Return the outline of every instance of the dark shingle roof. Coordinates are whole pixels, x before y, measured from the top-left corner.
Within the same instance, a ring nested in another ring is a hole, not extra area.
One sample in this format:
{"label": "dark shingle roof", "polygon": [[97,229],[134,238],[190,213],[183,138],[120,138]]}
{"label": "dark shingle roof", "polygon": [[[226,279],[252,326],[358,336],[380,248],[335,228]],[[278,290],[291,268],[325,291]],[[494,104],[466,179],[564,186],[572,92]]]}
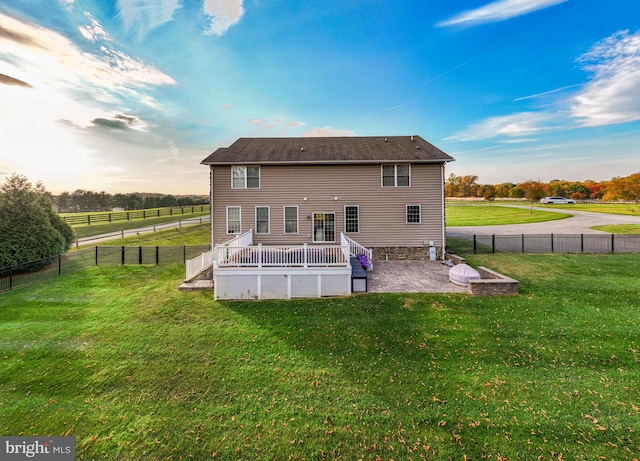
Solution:
{"label": "dark shingle roof", "polygon": [[425,163],[441,163],[455,160],[454,159],[419,136],[377,136],[373,137],[307,137],[285,138],[240,138],[227,148],[219,148],[200,163],[207,165],[254,164],[296,164],[398,162]]}

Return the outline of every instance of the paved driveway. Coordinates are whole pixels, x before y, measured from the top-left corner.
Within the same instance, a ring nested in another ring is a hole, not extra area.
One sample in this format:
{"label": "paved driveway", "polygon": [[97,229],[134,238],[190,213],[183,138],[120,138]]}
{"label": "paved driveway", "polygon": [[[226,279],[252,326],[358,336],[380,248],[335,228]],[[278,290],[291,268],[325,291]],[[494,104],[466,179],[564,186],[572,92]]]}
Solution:
{"label": "paved driveway", "polygon": [[[538,223],[485,226],[447,226],[446,231],[447,236],[454,237],[466,237],[476,235],[494,235],[535,234],[607,234],[601,231],[591,229],[592,226],[619,224],[640,224],[640,217],[578,211],[574,211],[566,208],[560,209],[534,207],[535,210],[572,214],[569,218]],[[517,207],[528,209],[530,207]]]}

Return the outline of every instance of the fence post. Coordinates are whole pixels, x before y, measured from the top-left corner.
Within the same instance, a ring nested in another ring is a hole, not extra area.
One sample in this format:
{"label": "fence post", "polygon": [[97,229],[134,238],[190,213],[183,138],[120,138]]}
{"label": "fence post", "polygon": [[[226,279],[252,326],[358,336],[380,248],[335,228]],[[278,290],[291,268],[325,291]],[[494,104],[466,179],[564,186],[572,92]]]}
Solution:
{"label": "fence post", "polygon": [[551,238],[551,253],[555,252],[554,251],[554,234],[552,233],[550,234]]}
{"label": "fence post", "polygon": [[91,225],[91,215],[87,215],[87,221],[88,225]]}
{"label": "fence post", "polygon": [[584,253],[584,234],[581,234],[581,253]]}
{"label": "fence post", "polygon": [[156,261],[156,265],[159,265],[159,246],[157,246],[155,247]]}
{"label": "fence post", "polygon": [[495,253],[495,234],[493,234],[492,237],[492,253]]}
{"label": "fence post", "polygon": [[183,248],[183,263],[186,263],[186,245],[184,245]]}
{"label": "fence post", "polygon": [[477,241],[476,234],[474,234],[473,237],[473,253],[476,254],[477,254]]}
{"label": "fence post", "polygon": [[98,266],[99,264],[99,250],[97,245],[96,244],[95,251],[95,265]]}
{"label": "fence post", "polygon": [[125,246],[122,246],[121,249],[121,265],[124,265],[125,263]]}
{"label": "fence post", "polygon": [[611,253],[615,253],[615,234],[612,233],[611,236]]}
{"label": "fence post", "polygon": [[61,268],[62,262],[61,264],[62,259],[62,255],[58,255],[58,275],[61,275],[61,271],[62,267]]}
{"label": "fence post", "polygon": [[138,257],[138,261],[140,265],[142,265],[143,259],[142,250],[142,246],[139,246]]}
{"label": "fence post", "polygon": [[128,210],[126,215],[127,217],[127,221],[131,220],[130,219],[130,213]]}
{"label": "fence post", "polygon": [[525,234],[522,234],[522,252],[524,255],[525,251]]}

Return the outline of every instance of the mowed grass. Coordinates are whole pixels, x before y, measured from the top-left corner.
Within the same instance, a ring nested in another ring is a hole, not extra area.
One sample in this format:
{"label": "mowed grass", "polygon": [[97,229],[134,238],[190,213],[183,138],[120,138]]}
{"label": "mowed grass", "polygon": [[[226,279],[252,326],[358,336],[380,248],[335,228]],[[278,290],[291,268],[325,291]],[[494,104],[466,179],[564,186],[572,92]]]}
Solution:
{"label": "mowed grass", "polygon": [[557,204],[541,204],[535,205],[547,208],[570,209],[570,210],[594,212],[601,213],[640,216],[640,203],[631,204],[633,203],[596,203]]}
{"label": "mowed grass", "polygon": [[[206,245],[211,243],[211,227],[209,223],[197,224],[140,234],[130,234],[122,238],[118,238],[99,242],[98,246],[161,246]],[[97,245],[94,243],[84,245],[84,247]]]}
{"label": "mowed grass", "polygon": [[117,221],[112,223],[104,222],[100,222],[96,224],[88,225],[82,225],[72,226],[77,238],[83,238],[120,231],[152,226],[155,224],[161,224],[175,222],[182,220],[207,216],[210,212],[196,212],[192,213],[178,214],[171,216],[152,217],[145,219],[133,219],[126,221]]}
{"label": "mowed grass", "polygon": [[527,208],[519,208],[485,203],[469,205],[464,204],[447,205],[446,210],[446,226],[476,226],[531,223],[549,221],[567,218],[571,216],[570,214],[541,211],[535,210],[531,211]]}
{"label": "mowed grass", "polygon": [[594,229],[615,234],[640,234],[640,224],[620,224],[616,225],[609,225],[597,226],[591,227]]}
{"label": "mowed grass", "polygon": [[5,435],[70,435],[76,437],[76,459],[152,460],[181,459],[293,459],[570,460],[631,460],[640,458],[640,320],[637,276],[640,266],[637,255],[469,255],[469,264],[488,266],[521,280],[521,294],[503,298],[477,298],[466,295],[410,294],[372,294],[313,300],[214,303],[211,292],[180,292],[176,289],[183,275],[183,266],[94,268],[0,296],[0,432]]}

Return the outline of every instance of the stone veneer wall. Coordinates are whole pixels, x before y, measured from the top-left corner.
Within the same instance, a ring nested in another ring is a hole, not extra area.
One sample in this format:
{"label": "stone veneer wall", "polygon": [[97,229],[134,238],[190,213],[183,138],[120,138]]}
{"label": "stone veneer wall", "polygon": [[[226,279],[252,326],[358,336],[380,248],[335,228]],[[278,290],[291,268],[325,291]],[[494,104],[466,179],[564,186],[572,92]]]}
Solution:
{"label": "stone veneer wall", "polygon": [[481,280],[469,280],[468,282],[467,289],[468,293],[473,295],[490,296],[515,295],[519,293],[519,282],[516,280],[491,270],[482,266],[477,267],[481,277]]}
{"label": "stone veneer wall", "polygon": [[[419,247],[376,247],[372,248],[374,261],[377,260],[381,261],[402,260],[429,260],[429,246],[421,246]],[[437,260],[440,260],[442,255],[440,247],[436,247]]]}

